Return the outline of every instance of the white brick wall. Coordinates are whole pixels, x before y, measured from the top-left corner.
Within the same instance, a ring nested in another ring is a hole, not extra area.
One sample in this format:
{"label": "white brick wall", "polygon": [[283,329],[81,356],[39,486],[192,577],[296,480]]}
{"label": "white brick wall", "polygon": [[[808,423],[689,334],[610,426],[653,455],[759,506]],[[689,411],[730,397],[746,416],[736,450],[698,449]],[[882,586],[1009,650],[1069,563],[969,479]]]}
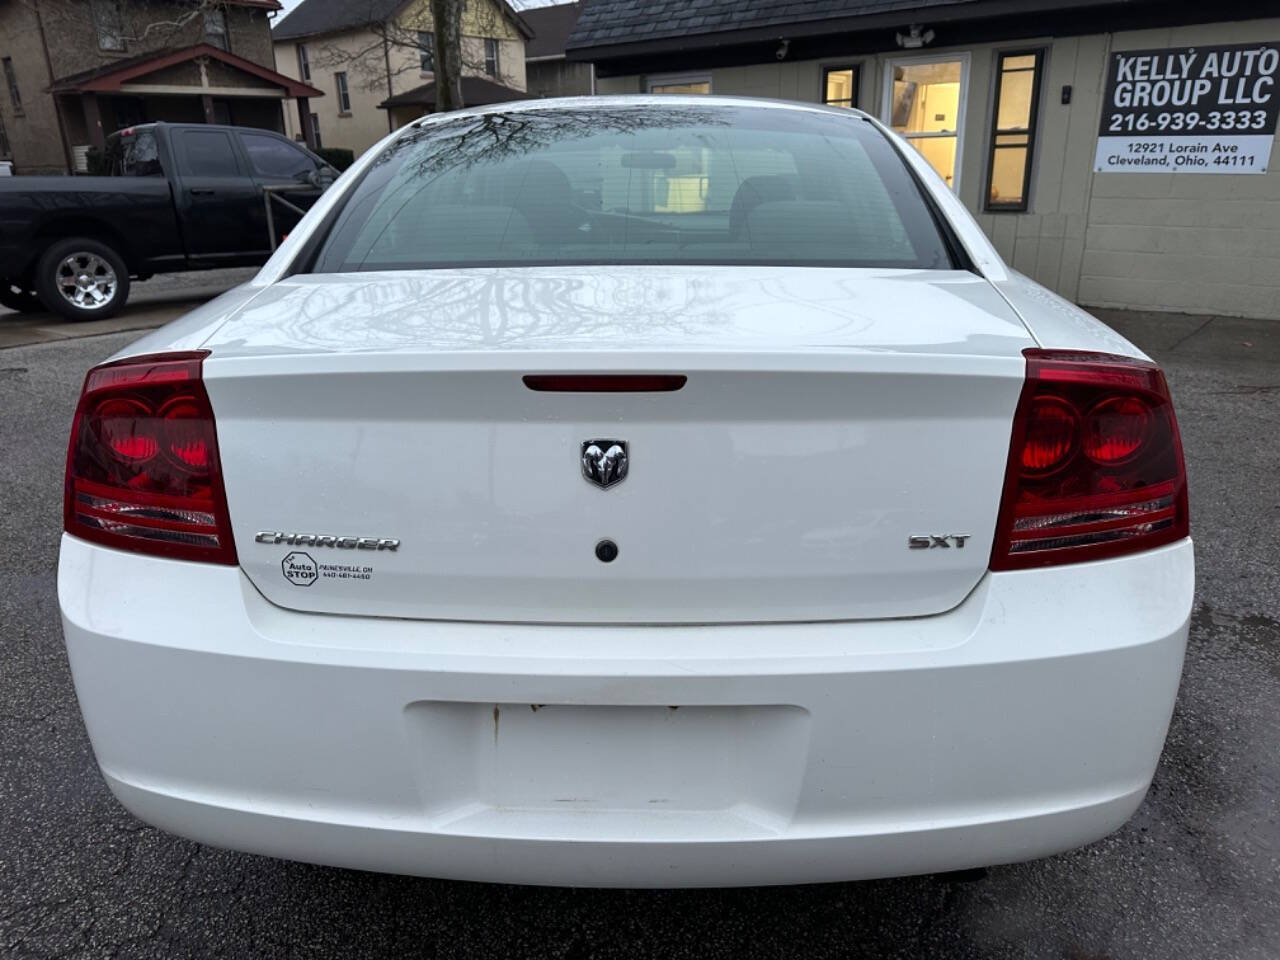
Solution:
{"label": "white brick wall", "polygon": [[[1093,175],[1077,300],[1092,305],[1280,319],[1280,147],[1275,147],[1270,172],[1263,175],[1199,175],[1154,173]],[[1110,50],[1243,42],[1280,39],[1280,19],[1273,19],[1123,33],[1088,40],[1098,48],[1098,70]]]}

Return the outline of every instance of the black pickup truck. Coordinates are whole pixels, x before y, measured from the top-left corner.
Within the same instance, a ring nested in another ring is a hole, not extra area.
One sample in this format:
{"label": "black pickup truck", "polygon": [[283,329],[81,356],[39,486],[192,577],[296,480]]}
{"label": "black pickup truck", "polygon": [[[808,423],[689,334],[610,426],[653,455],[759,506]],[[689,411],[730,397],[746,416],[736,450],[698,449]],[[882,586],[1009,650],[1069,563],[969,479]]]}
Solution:
{"label": "black pickup truck", "polygon": [[74,320],[103,318],[119,311],[128,297],[131,279],[143,280],[158,273],[262,264],[273,251],[263,188],[280,190],[270,202],[276,243],[300,218],[278,199],[305,210],[338,174],[319,157],[277,133],[259,129],[210,125],[182,125],[157,122],[125,129],[108,138],[105,155],[110,175],[86,177],[16,177],[0,179],[0,304],[19,311],[52,310]]}

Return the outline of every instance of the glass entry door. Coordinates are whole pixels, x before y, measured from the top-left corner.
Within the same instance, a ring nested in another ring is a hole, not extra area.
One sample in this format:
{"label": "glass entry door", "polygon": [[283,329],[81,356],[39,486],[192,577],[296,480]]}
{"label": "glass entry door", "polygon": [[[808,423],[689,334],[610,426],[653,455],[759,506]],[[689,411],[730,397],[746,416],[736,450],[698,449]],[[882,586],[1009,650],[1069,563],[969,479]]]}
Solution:
{"label": "glass entry door", "polygon": [[912,144],[954,190],[958,185],[961,138],[967,87],[967,56],[948,59],[928,60],[917,59],[890,61],[887,67],[884,115],[884,121]]}

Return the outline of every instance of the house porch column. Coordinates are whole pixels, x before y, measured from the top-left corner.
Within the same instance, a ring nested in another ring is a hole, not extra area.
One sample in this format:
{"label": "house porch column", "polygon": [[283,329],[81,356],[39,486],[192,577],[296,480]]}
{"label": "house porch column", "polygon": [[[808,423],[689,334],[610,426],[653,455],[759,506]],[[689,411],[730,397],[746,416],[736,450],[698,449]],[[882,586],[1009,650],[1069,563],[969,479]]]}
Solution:
{"label": "house porch column", "polygon": [[296,97],[299,117],[299,127],[303,134],[304,142],[309,149],[315,150],[317,147],[314,127],[310,110],[309,109],[309,97]]}

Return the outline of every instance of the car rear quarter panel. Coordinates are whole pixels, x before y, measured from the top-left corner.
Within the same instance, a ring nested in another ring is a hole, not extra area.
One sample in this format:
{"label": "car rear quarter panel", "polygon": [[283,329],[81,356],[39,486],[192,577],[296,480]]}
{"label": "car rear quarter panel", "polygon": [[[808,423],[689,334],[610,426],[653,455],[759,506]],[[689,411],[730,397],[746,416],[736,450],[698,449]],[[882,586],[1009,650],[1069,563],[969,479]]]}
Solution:
{"label": "car rear quarter panel", "polygon": [[1135,345],[1089,313],[1022,274],[1010,270],[1009,278],[993,284],[1019,315],[1038,344],[1044,348],[1095,351],[1146,360],[1151,359]]}

